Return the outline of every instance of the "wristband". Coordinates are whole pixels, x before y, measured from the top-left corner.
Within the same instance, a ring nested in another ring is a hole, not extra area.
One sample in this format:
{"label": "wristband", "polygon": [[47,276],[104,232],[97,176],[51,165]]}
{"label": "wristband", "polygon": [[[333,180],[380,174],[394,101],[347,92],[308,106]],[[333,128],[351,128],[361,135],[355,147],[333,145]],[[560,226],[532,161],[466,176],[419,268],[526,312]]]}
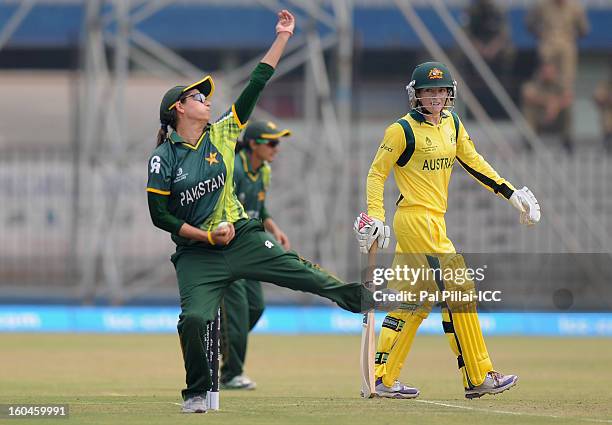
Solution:
{"label": "wristband", "polygon": [[210,231],[207,231],[207,237],[210,244],[210,245],[214,246],[215,244],[212,238],[212,235]]}

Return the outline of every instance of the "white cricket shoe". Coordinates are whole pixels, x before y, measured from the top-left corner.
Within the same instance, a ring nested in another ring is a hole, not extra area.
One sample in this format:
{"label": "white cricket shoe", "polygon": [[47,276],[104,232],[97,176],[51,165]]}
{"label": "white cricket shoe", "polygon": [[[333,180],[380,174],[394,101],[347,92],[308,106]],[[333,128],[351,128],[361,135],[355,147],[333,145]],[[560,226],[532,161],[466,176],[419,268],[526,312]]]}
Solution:
{"label": "white cricket shoe", "polygon": [[418,389],[413,387],[408,386],[403,384],[398,380],[394,382],[393,386],[389,387],[383,384],[382,378],[378,378],[376,381],[375,392],[380,397],[400,399],[410,399],[418,397],[420,393]]}
{"label": "white cricket shoe", "polygon": [[248,376],[244,375],[238,375],[233,378],[229,381],[221,384],[222,389],[230,390],[235,389],[248,390],[252,390],[256,389],[256,383],[249,378]]}
{"label": "white cricket shoe", "polygon": [[199,396],[196,396],[189,398],[183,402],[182,411],[184,413],[206,413],[207,411],[206,401],[205,397]]}
{"label": "white cricket shoe", "polygon": [[486,394],[497,394],[507,390],[516,385],[519,376],[513,375],[504,375],[501,373],[494,371],[487,372],[484,382],[480,385],[471,389],[465,389],[465,397],[469,399],[479,398]]}

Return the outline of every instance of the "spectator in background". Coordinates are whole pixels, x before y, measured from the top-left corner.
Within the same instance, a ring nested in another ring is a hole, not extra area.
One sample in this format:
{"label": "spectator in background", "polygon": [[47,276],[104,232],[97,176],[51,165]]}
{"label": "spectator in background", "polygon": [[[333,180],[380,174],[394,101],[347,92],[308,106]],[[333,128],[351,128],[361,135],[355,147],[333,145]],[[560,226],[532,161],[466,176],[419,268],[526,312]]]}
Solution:
{"label": "spectator in background", "polygon": [[465,15],[465,29],[473,45],[494,73],[501,79],[505,86],[509,85],[507,80],[510,76],[515,52],[512,44],[509,27],[506,15],[505,10],[496,3],[495,0],[473,0],[471,4],[466,11]]}
{"label": "spectator in background", "polygon": [[594,93],[593,98],[600,112],[601,121],[603,136],[603,142],[605,150],[610,154],[612,154],[612,61],[610,64],[608,79],[601,82],[597,87]]}
{"label": "spectator in background", "polygon": [[578,0],[540,0],[529,12],[526,18],[527,29],[538,39],[538,54],[541,62],[556,62],[559,66],[560,79],[567,96],[573,97],[573,88],[575,79],[578,53],[577,39],[587,34],[589,30],[589,24],[583,7]]}
{"label": "spectator in background", "polygon": [[522,88],[522,102],[523,114],[530,125],[537,133],[550,132],[560,133],[564,144],[569,153],[573,150],[570,137],[571,133],[570,107],[572,100],[567,94],[560,79],[557,65],[550,60],[541,63],[533,78],[525,83]]}

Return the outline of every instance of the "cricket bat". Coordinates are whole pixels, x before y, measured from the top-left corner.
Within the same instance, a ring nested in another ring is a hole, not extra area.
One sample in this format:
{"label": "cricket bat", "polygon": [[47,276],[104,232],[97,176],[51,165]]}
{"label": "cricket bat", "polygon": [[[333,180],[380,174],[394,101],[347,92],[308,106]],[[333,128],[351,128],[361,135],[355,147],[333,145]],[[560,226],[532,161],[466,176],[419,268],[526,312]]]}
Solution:
{"label": "cricket bat", "polygon": [[[375,332],[375,315],[373,309],[363,313],[363,318],[361,340],[361,353],[360,357],[361,371],[361,396],[366,399],[376,396],[375,387],[375,377],[374,366],[376,349]],[[368,265],[366,281],[371,281],[373,269],[376,264],[377,243],[375,241],[372,245],[368,254]]]}

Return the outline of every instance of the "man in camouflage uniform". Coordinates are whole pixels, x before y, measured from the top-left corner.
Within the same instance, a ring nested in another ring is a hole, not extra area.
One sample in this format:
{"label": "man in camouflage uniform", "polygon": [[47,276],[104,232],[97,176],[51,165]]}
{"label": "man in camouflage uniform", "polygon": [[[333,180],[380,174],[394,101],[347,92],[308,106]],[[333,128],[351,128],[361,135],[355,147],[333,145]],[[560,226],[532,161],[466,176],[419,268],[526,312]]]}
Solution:
{"label": "man in camouflage uniform", "polygon": [[564,92],[562,84],[559,80],[559,72],[557,66],[551,62],[544,62],[539,67],[534,77],[522,86],[522,105],[523,113],[527,121],[537,133],[550,132],[556,132],[560,133],[565,147],[571,151],[571,98]]}

